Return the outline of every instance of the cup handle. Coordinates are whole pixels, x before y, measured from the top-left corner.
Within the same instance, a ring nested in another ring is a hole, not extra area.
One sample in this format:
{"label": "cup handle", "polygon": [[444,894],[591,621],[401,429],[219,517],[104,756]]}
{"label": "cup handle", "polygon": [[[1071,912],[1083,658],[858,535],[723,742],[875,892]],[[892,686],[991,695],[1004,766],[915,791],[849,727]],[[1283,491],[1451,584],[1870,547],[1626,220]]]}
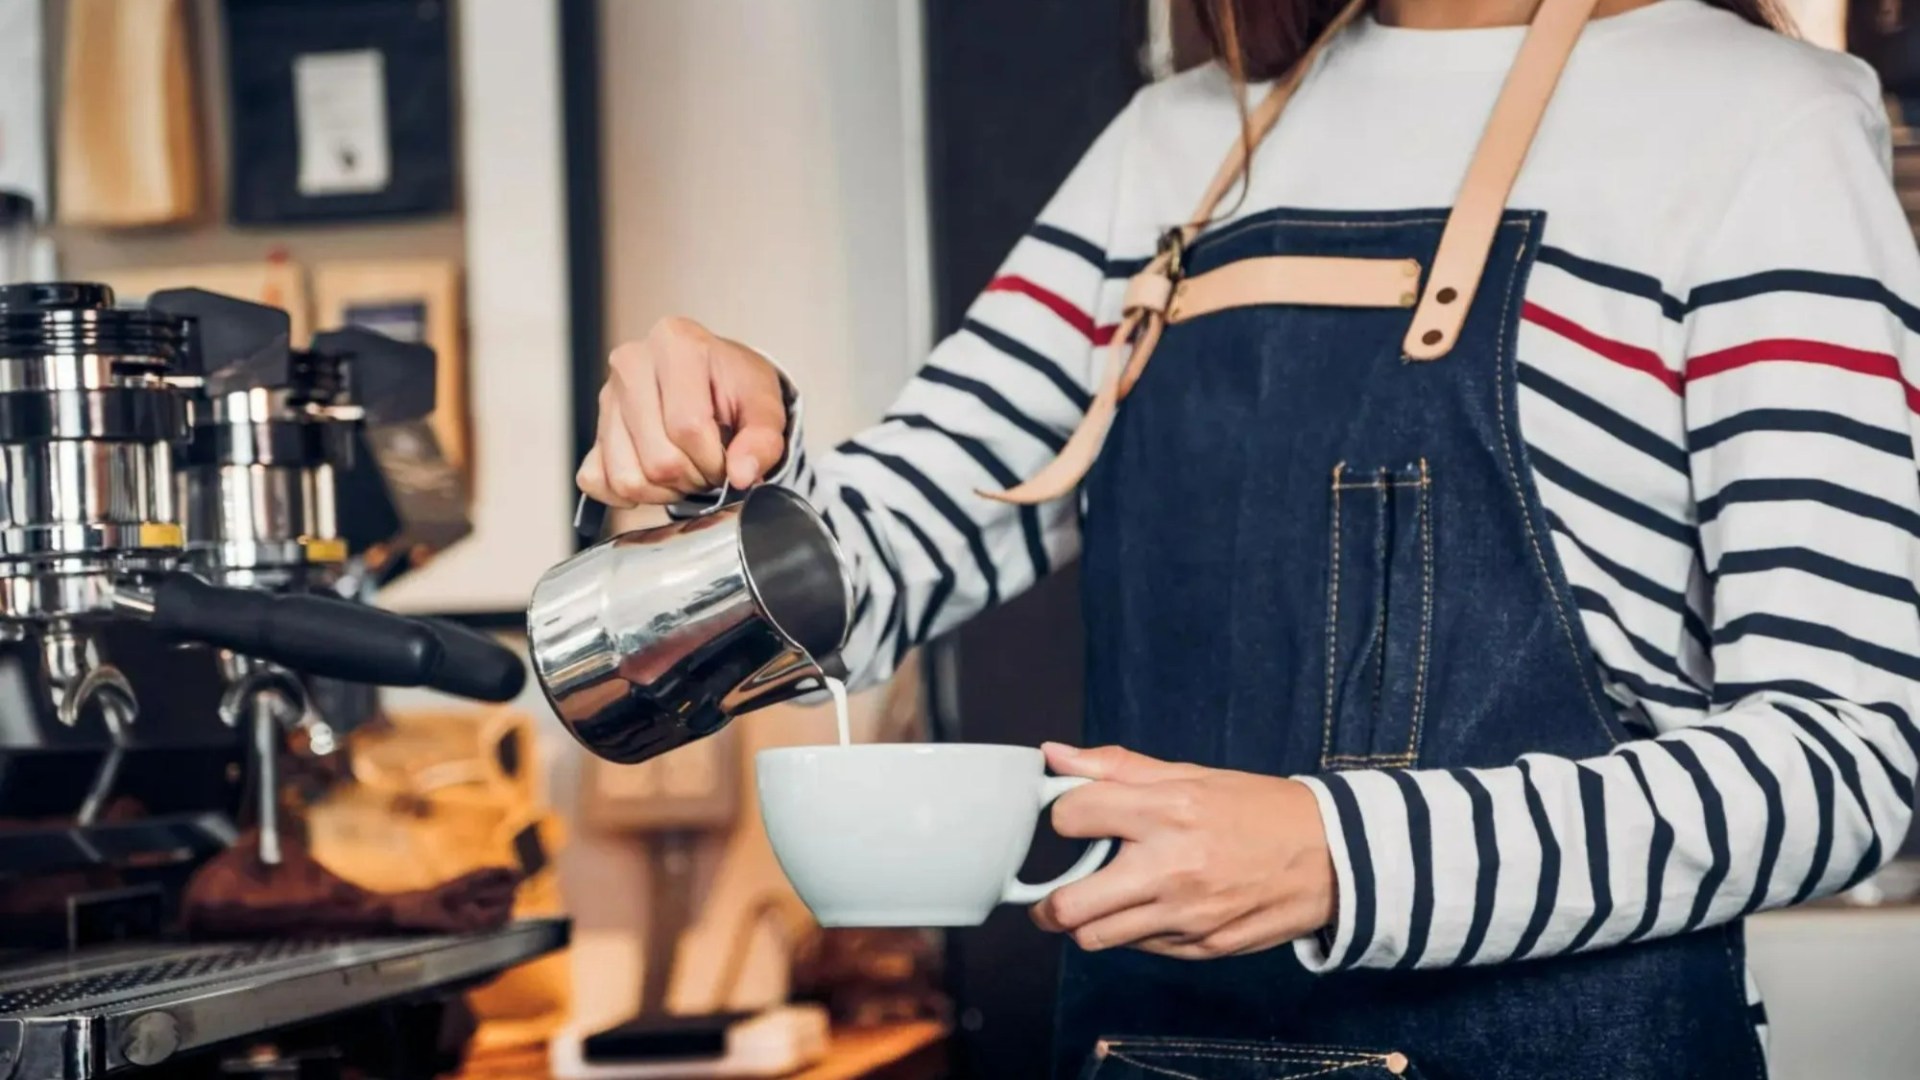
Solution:
{"label": "cup handle", "polygon": [[[1044,899],[1058,888],[1087,877],[1104,863],[1112,849],[1113,840],[1101,839],[1093,842],[1082,856],[1065,872],[1045,883],[1033,884],[1022,882],[1016,877],[1009,882],[1002,894],[1001,903],[1032,904]],[[1092,781],[1085,777],[1043,777],[1041,790],[1043,810],[1067,792]]]}

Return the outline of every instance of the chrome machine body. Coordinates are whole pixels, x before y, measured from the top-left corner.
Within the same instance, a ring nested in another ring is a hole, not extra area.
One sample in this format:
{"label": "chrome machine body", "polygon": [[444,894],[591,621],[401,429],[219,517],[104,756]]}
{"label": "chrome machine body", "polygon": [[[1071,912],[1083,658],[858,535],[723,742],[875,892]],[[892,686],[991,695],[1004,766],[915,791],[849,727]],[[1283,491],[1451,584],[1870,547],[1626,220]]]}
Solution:
{"label": "chrome machine body", "polygon": [[83,1080],[117,1070],[166,1064],[203,1047],[432,993],[553,949],[565,940],[564,923],[522,924],[488,935],[392,942],[178,944],[167,925],[190,873],[255,823],[262,862],[274,864],[282,732],[312,714],[317,687],[421,686],[494,701],[511,699],[525,680],[519,657],[484,636],[455,625],[386,612],[356,599],[406,561],[371,554],[431,550],[465,533],[464,499],[421,428],[432,405],[432,352],[355,330],[319,335],[310,353],[290,349],[285,313],[191,290],[158,293],[140,307],[120,307],[104,285],[0,285],[0,1080]]}

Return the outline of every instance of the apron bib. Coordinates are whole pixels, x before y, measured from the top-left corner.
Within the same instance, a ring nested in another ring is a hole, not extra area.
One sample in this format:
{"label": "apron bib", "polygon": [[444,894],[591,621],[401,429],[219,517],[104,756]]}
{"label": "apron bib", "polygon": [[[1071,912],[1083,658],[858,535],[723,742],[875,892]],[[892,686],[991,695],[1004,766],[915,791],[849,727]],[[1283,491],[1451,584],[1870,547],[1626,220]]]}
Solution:
{"label": "apron bib", "polygon": [[[1629,737],[1612,712],[1548,531],[1517,422],[1515,344],[1525,286],[1545,226],[1544,214],[1505,210],[1505,198],[1593,0],[1543,0],[1453,209],[1376,213],[1269,211],[1202,233],[1214,208],[1239,176],[1242,154],[1231,155],[1193,218],[1129,286],[1124,317],[1095,406],[1058,461],[1002,498],[1025,502],[1060,496],[1085,481],[1083,549],[1089,743],[1115,743],[1159,758],[1283,775],[1347,768],[1501,768],[1530,752],[1589,758]],[[1741,930],[1734,925],[1584,954],[1492,966],[1309,975],[1289,948],[1196,964],[1126,949],[1088,954],[1068,944],[1058,1007],[1054,1077],[1098,1080],[1410,1077],[1441,1079],[1764,1077],[1765,1062],[1746,1008]],[[1320,48],[1359,12],[1355,2],[1252,115],[1255,138],[1270,128]],[[1363,894],[1355,922],[1372,918]]]}

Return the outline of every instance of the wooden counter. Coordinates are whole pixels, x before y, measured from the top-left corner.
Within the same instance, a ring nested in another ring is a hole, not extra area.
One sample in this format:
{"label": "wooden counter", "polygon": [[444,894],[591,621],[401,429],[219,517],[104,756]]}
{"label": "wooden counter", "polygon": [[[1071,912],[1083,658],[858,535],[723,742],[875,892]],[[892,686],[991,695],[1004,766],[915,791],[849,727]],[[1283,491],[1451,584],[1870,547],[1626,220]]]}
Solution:
{"label": "wooden counter", "polygon": [[[933,1022],[916,1022],[857,1031],[835,1033],[828,1057],[818,1065],[793,1075],[785,1080],[943,1080],[947,1075],[946,1028]],[[493,1056],[489,1060],[470,1062],[468,1068],[456,1076],[459,1080],[546,1080],[544,1050]]]}
{"label": "wooden counter", "polygon": [[895,1025],[861,1031],[835,1033],[828,1058],[817,1066],[797,1074],[792,1080],[938,1080],[946,1075],[945,1029],[934,1022]]}

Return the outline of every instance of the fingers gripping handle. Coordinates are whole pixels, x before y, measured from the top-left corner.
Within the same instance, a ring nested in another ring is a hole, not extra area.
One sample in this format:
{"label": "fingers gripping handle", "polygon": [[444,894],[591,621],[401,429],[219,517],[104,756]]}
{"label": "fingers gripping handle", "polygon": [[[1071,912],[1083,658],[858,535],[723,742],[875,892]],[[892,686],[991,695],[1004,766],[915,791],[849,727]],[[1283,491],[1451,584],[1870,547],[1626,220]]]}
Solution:
{"label": "fingers gripping handle", "polygon": [[[1073,866],[1057,877],[1044,883],[1032,884],[1019,881],[1017,877],[1009,882],[1002,895],[1002,903],[1029,904],[1040,902],[1057,889],[1089,876],[1104,863],[1112,850],[1113,840],[1101,839],[1093,842]],[[1084,777],[1043,777],[1041,792],[1043,809],[1068,792],[1091,781]]]}

